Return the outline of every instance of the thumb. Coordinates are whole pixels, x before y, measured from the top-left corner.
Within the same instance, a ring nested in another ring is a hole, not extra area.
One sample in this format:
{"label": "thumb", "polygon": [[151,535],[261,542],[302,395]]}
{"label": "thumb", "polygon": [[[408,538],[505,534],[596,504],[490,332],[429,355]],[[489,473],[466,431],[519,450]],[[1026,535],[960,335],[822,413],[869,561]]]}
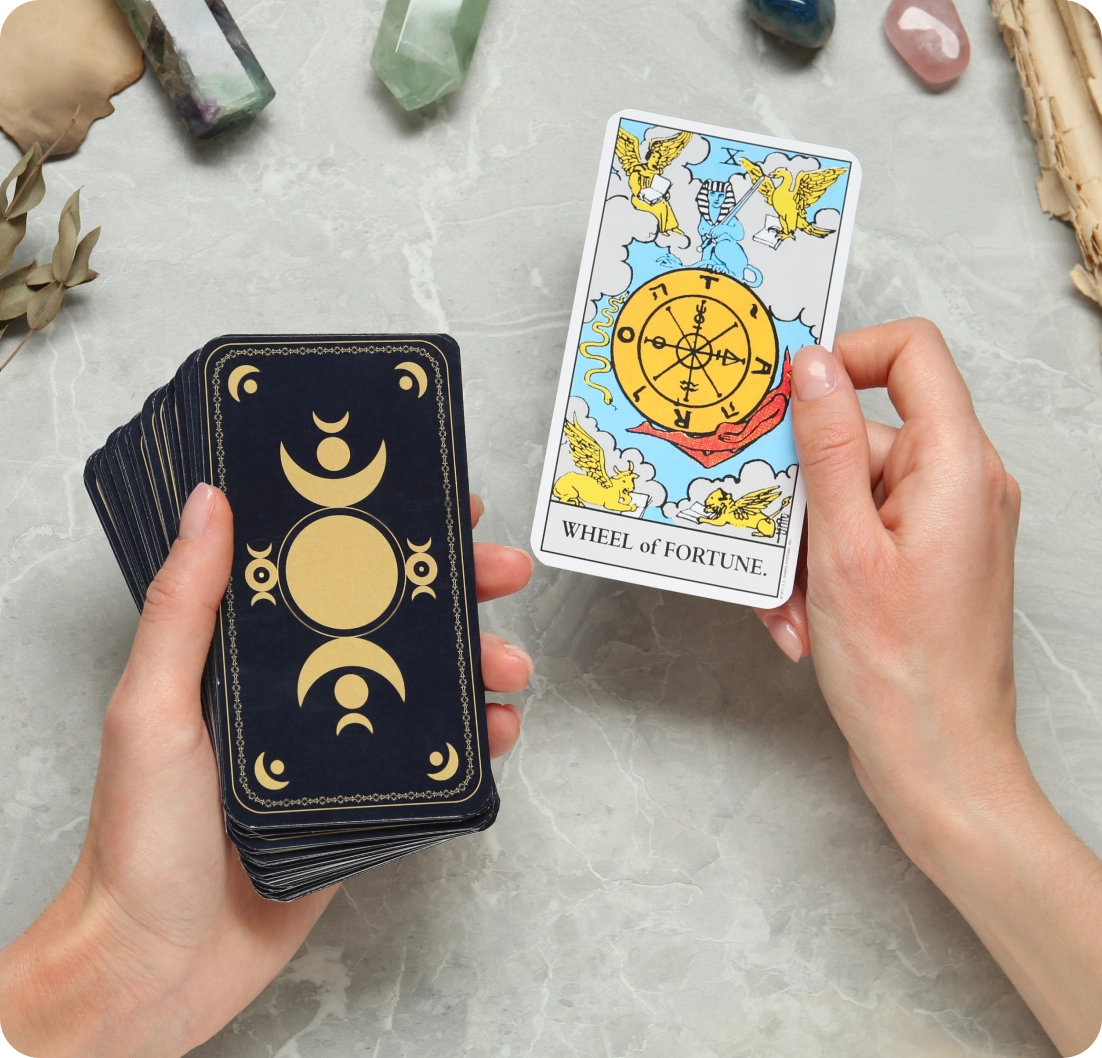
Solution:
{"label": "thumb", "polygon": [[852,548],[855,541],[866,540],[869,533],[881,528],[870,488],[870,453],[865,421],[855,390],[841,359],[819,345],[802,348],[794,359],[792,369],[793,392],[792,419],[796,445],[807,496],[809,548],[824,542],[831,547]]}
{"label": "thumb", "polygon": [[191,713],[197,697],[214,627],[215,616],[229,578],[232,556],[233,522],[230,507],[221,491],[203,482],[193,490],[182,510],[178,535],[169,556],[149,587],[124,679],[129,690],[135,692],[142,709],[162,713],[178,705]]}

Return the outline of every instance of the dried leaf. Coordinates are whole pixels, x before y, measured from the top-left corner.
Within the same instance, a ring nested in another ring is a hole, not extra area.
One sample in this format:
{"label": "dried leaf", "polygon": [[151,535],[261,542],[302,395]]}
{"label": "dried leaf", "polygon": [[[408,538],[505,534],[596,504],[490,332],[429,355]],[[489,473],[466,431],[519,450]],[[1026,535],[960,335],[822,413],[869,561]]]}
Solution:
{"label": "dried leaf", "polygon": [[56,317],[64,299],[65,288],[60,282],[54,282],[35,292],[27,310],[27,321],[30,329],[35,331],[43,329]]}
{"label": "dried leaf", "polygon": [[29,288],[21,284],[0,290],[0,321],[9,321],[25,314],[36,294]]}
{"label": "dried leaf", "polygon": [[[80,239],[79,189],[72,194],[63,207],[58,223],[58,238],[49,264],[39,266],[35,261],[3,275],[11,265],[14,253],[26,233],[28,212],[41,202],[45,193],[43,165],[68,133],[66,131],[43,153],[36,142],[0,184],[0,340],[5,335],[10,320],[26,315],[29,331],[0,365],[1,373],[25,345],[32,334],[43,329],[57,317],[69,288],[97,279],[98,273],[90,268],[90,258],[102,232],[99,226]],[[71,132],[80,113],[79,106],[68,127]],[[15,189],[9,205],[8,192],[14,180]]]}
{"label": "dried leaf", "polygon": [[63,208],[58,225],[58,241],[54,251],[52,264],[53,270],[53,278],[59,282],[64,282],[68,276],[73,264],[80,226],[79,203],[79,187],[68,200]]}
{"label": "dried leaf", "polygon": [[31,272],[36,266],[35,262],[32,263],[15,270],[0,279],[0,291],[24,283]]}
{"label": "dried leaf", "polygon": [[89,268],[89,259],[91,253],[98,241],[102,229],[98,227],[85,235],[77,246],[72,265],[64,282],[67,287],[73,287],[90,281],[98,275]]}
{"label": "dried leaf", "polygon": [[34,144],[15,165],[0,185],[0,215],[7,211],[8,204],[7,191],[12,182],[23,174],[31,163],[31,158],[37,144]]}
{"label": "dried leaf", "polygon": [[15,249],[24,237],[26,229],[26,216],[22,215],[0,224],[0,273],[6,270],[11,264]]}
{"label": "dried leaf", "polygon": [[14,217],[24,215],[39,204],[45,196],[46,188],[42,163],[42,151],[36,142],[31,149],[30,164],[26,171],[18,178],[12,198],[12,204],[8,208],[8,217]]}
{"label": "dried leaf", "polygon": [[42,286],[50,283],[54,281],[52,264],[44,264],[33,269],[26,280],[27,285],[34,287]]}

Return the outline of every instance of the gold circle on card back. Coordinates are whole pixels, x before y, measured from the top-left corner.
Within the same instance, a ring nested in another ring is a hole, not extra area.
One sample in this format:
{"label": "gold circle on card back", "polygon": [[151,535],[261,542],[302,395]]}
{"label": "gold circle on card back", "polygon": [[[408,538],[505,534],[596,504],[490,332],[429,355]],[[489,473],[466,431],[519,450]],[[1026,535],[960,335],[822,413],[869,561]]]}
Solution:
{"label": "gold circle on card back", "polygon": [[403,584],[403,574],[393,541],[362,512],[347,510],[340,513],[324,512],[322,516],[300,522],[293,531],[282,555],[282,584],[294,607],[313,625],[337,634],[360,631],[374,624],[390,610]]}

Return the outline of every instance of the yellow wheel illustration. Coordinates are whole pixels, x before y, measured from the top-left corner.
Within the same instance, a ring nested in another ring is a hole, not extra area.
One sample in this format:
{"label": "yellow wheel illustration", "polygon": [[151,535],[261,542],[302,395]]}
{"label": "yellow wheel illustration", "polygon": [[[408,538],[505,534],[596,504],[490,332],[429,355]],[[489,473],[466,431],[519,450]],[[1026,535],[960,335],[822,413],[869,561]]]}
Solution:
{"label": "yellow wheel illustration", "polygon": [[778,342],[774,325],[763,302],[745,285],[722,274],[691,268],[668,272],[636,290],[620,311],[613,335],[612,363],[618,380],[629,400],[648,420],[666,429],[698,434],[712,434],[722,422],[738,422],[749,416],[771,387],[778,364]]}

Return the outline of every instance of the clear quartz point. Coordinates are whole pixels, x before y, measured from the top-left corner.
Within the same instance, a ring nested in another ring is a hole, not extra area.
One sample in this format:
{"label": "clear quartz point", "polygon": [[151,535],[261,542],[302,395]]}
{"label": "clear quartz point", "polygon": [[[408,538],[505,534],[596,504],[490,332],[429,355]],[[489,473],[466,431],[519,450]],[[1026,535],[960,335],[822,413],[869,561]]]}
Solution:
{"label": "clear quartz point", "polygon": [[371,59],[371,65],[401,105],[408,110],[423,107],[460,87],[466,78],[485,15],[489,0],[387,0]]}
{"label": "clear quartz point", "polygon": [[148,60],[188,131],[196,138],[207,138],[249,121],[271,101],[275,92],[222,0],[116,0],[142,46]]}

